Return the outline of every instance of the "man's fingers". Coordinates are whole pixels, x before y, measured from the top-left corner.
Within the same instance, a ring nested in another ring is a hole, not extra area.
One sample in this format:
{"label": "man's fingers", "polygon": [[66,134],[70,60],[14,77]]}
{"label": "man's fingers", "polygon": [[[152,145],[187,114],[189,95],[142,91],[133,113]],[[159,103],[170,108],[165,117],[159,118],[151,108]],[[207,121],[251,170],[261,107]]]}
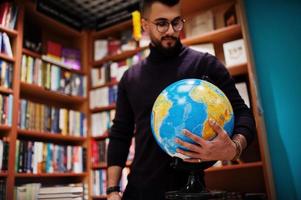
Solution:
{"label": "man's fingers", "polygon": [[192,144],[188,142],[186,142],[178,138],[176,138],[175,141],[177,143],[183,147],[184,147],[190,151],[195,152],[199,152],[201,147],[194,144]]}
{"label": "man's fingers", "polygon": [[191,139],[196,143],[200,145],[201,147],[206,145],[207,141],[203,139],[203,138],[192,133],[186,129],[184,129],[183,132],[183,134]]}
{"label": "man's fingers", "polygon": [[221,136],[225,136],[223,135],[227,134],[225,130],[214,120],[213,119],[209,119],[209,123],[210,125],[213,129],[217,135],[217,137]]}

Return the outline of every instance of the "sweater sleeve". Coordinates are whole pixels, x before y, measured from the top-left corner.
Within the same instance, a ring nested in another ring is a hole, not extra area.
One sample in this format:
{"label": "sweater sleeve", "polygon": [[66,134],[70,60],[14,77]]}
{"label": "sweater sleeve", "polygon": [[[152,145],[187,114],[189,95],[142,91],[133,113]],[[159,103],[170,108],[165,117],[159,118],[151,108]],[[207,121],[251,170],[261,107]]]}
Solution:
{"label": "sweater sleeve", "polygon": [[113,124],[109,133],[108,157],[108,166],[112,166],[115,165],[123,167],[125,166],[126,160],[128,155],[129,149],[133,135],[134,127],[134,115],[127,95],[126,88],[126,76],[127,72],[126,71],[118,86],[118,90],[116,108],[116,112],[115,117],[113,121]]}
{"label": "sweater sleeve", "polygon": [[250,109],[246,106],[237,89],[236,89],[234,80],[229,73],[225,66],[215,57],[209,54],[205,54],[204,61],[207,68],[207,73],[210,80],[218,87],[223,91],[231,103],[234,113],[235,120],[234,125],[233,135],[236,134],[241,134],[245,136],[248,146],[253,139],[256,132],[256,127],[254,118],[252,113]]}

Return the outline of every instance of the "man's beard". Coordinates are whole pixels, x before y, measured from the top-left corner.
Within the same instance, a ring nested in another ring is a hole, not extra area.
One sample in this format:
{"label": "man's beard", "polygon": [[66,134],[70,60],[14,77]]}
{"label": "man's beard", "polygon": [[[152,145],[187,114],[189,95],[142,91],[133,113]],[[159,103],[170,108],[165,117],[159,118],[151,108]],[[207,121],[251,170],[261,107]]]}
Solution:
{"label": "man's beard", "polygon": [[[175,54],[177,52],[179,44],[179,38],[178,38],[171,36],[165,36],[163,37],[162,37],[160,41],[159,41],[155,39],[152,40],[152,43],[153,45],[162,55],[167,56],[171,56]],[[162,41],[166,39],[170,39],[175,41],[175,42],[172,46],[168,47],[164,47],[162,44]]]}

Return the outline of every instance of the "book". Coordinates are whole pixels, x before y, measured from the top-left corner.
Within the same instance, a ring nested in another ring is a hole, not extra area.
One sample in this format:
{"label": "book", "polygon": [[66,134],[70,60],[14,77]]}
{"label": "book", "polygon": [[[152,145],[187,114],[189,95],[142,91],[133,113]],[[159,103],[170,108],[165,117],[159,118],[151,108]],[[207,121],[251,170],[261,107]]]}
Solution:
{"label": "book", "polygon": [[194,16],[185,23],[185,33],[186,37],[192,37],[194,36],[203,34],[214,30],[214,16],[212,11],[210,10],[208,11],[199,13]]}
{"label": "book", "polygon": [[81,64],[80,60],[81,60],[80,56],[80,51],[76,49],[66,48],[62,48],[62,62],[67,65],[72,67],[71,68],[71,69],[80,70],[81,68]]}
{"label": "book", "polygon": [[51,41],[47,41],[47,56],[57,61],[61,61],[62,49],[62,45],[58,43]]}
{"label": "book", "polygon": [[2,35],[2,41],[3,39],[2,43],[1,52],[12,58],[13,58],[12,48],[11,45],[9,37],[6,32],[3,32]]}
{"label": "book", "polygon": [[250,100],[247,86],[246,82],[241,82],[239,83],[235,83],[235,85],[240,95],[244,101],[246,105],[250,108]]}
{"label": "book", "polygon": [[98,39],[94,41],[94,59],[95,61],[98,60],[102,59],[104,57],[108,54],[108,41],[105,39]]}
{"label": "book", "polygon": [[246,49],[245,51],[244,41],[243,39],[239,39],[237,40],[228,42],[223,44],[224,55],[225,57],[225,62],[227,67],[235,65],[242,64],[247,62]]}

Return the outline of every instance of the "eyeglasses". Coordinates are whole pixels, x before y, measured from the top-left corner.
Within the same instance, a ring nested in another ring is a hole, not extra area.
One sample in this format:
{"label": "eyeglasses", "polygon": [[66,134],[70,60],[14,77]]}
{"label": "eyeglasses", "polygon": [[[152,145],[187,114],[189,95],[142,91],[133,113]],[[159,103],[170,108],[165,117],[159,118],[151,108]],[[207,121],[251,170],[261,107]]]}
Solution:
{"label": "eyeglasses", "polygon": [[184,25],[185,21],[185,19],[180,18],[176,18],[170,22],[167,20],[159,20],[155,22],[151,22],[155,25],[156,25],[157,31],[161,33],[166,33],[168,30],[170,26],[170,24],[175,32],[181,32],[179,31],[183,30]]}

